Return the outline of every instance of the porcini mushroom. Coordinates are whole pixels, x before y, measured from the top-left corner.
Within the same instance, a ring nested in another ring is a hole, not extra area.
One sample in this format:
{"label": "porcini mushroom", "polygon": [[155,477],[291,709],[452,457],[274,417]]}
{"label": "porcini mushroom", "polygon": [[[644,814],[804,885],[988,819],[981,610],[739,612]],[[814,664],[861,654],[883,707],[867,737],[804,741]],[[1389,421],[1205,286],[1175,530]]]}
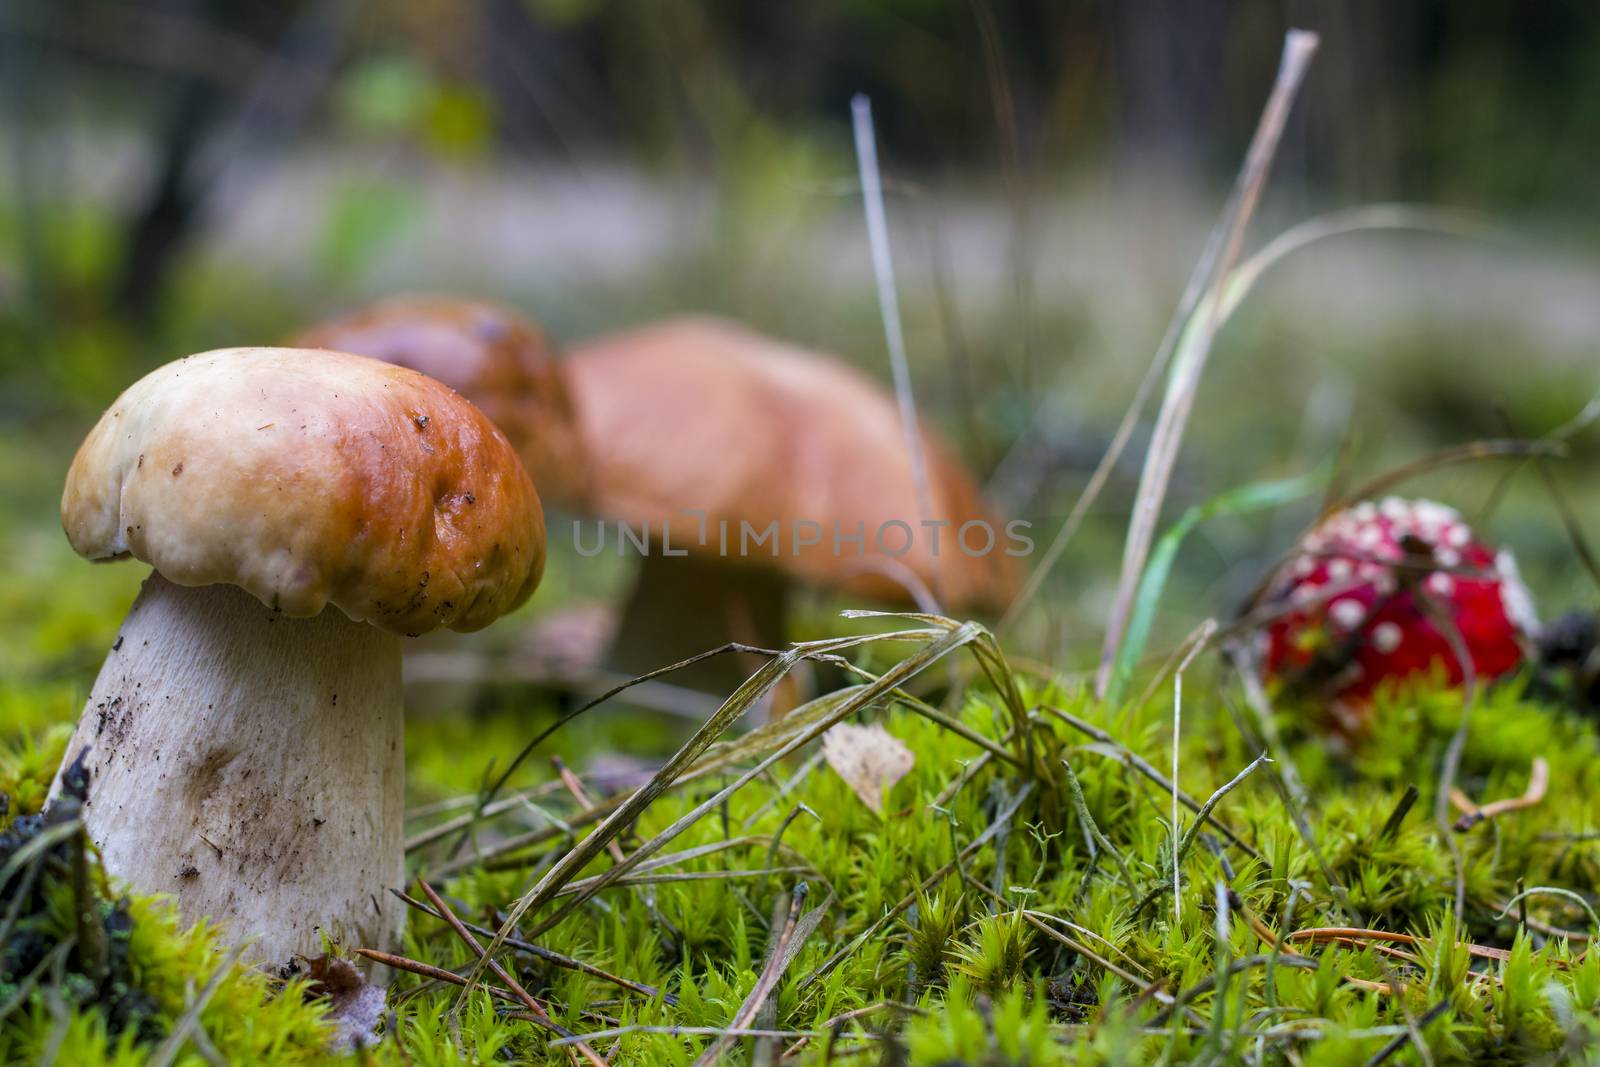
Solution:
{"label": "porcini mushroom", "polygon": [[1525,660],[1525,646],[1537,637],[1540,626],[1511,554],[1480,541],[1454,509],[1431,501],[1389,497],[1380,502],[1364,502],[1331,514],[1301,541],[1283,573],[1267,592],[1262,606],[1274,616],[1263,630],[1263,674],[1269,682],[1317,700],[1333,714],[1337,726],[1347,731],[1359,729],[1381,684],[1439,668],[1450,685],[1461,685],[1468,669],[1482,683],[1512,672]]}
{"label": "porcini mushroom", "polygon": [[63,525],[74,549],[92,560],[139,559],[153,568],[96,680],[63,766],[82,754],[91,779],[83,819],[110,872],[141,892],[171,892],[185,917],[223,919],[234,939],[255,938],[253,957],[273,967],[319,951],[319,935],[380,949],[396,941],[402,911],[384,890],[402,881],[403,758],[399,637],[441,628],[477,630],[525,601],[538,583],[544,562],[544,519],[530,479],[503,434],[459,395],[420,373],[345,353],[240,347],[204,353],[163,365],[123,392],[88,435],[68,473],[62,504]]}
{"label": "porcini mushroom", "polygon": [[[924,514],[895,398],[865,374],[835,358],[792,346],[715,318],[688,316],[572,346],[563,365],[591,467],[594,511],[651,540],[612,649],[615,666],[634,672],[655,668],[734,639],[766,645],[784,640],[785,596],[792,581],[881,601],[935,600],[944,610],[999,608],[1013,592],[1018,540],[986,505],[974,480],[934,433],[922,428],[930,514]],[[693,683],[724,687],[732,676],[709,665]],[[754,538],[775,527],[776,541]]]}
{"label": "porcini mushroom", "polygon": [[587,502],[587,482],[580,435],[554,350],[539,328],[513,310],[488,301],[443,295],[411,295],[389,298],[317,324],[293,339],[297,347],[322,348],[364,355],[420,371],[462,393],[502,429],[525,462],[543,500],[581,509]]}

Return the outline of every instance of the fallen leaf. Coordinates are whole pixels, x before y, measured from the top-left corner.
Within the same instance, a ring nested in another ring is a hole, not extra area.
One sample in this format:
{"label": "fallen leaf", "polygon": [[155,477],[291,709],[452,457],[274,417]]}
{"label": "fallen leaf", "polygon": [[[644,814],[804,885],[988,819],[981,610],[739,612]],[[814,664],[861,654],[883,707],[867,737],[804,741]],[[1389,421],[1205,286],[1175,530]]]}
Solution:
{"label": "fallen leaf", "polygon": [[883,811],[883,798],[887,791],[910,771],[914,763],[914,755],[906,746],[879,725],[859,726],[841,722],[829,729],[822,737],[822,749],[827,763],[870,809],[881,815]]}
{"label": "fallen leaf", "polygon": [[312,983],[308,991],[310,999],[326,999],[331,1006],[326,1018],[335,1028],[329,1043],[330,1052],[346,1053],[377,1045],[382,1040],[376,1029],[383,1017],[386,1001],[384,990],[367,983],[350,960],[325,955],[305,960]]}

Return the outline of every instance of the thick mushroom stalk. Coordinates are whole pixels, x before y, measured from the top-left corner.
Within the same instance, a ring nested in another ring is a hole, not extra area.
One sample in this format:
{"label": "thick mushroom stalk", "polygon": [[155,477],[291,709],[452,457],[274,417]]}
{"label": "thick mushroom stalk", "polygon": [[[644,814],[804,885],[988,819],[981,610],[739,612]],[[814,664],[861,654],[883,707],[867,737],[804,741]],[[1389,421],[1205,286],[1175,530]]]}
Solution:
{"label": "thick mushroom stalk", "polygon": [[91,787],[83,818],[108,867],[139,891],[172,893],[185,915],[228,916],[237,936],[256,938],[247,956],[274,968],[320,951],[321,935],[347,946],[390,948],[398,941],[403,909],[383,888],[403,884],[404,752],[399,639],[329,608],[313,619],[285,619],[236,586],[182,588],[153,573],[145,584],[105,662],[68,750],[69,762],[85,749]]}

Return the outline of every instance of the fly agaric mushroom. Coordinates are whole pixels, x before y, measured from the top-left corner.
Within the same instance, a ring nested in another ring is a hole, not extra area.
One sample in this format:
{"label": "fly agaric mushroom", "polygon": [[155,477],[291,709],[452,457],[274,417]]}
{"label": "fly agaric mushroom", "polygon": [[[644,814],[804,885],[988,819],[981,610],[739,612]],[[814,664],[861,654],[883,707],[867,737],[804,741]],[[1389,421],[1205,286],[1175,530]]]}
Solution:
{"label": "fly agaric mushroom", "polygon": [[91,779],[82,818],[109,871],[142,892],[170,892],[187,918],[215,917],[273,967],[319,951],[319,935],[379,948],[395,943],[403,917],[383,889],[403,881],[404,758],[399,635],[481,628],[525,601],[539,582],[544,561],[544,518],[528,475],[503,435],[462,397],[420,373],[341,352],[241,347],[204,353],[162,366],[125,391],[88,434],[67,474],[62,519],[72,547],[93,561],[137,558],[153,567],[96,681],[66,757],[83,753]]}
{"label": "fly agaric mushroom", "polygon": [[1454,509],[1426,500],[1409,501],[1391,496],[1380,503],[1366,502],[1331,515],[1303,539],[1262,605],[1277,615],[1265,630],[1264,673],[1267,679],[1321,699],[1345,727],[1356,727],[1380,684],[1442,667],[1451,685],[1465,679],[1460,650],[1466,653],[1475,679],[1486,682],[1512,671],[1524,661],[1524,642],[1538,635],[1538,621],[1511,554],[1478,541]]}
{"label": "fly agaric mushroom", "polygon": [[[971,475],[930,431],[921,431],[932,513],[924,516],[895,399],[863,373],[836,359],[788,345],[721,320],[690,316],[575,345],[563,365],[590,461],[595,512],[652,537],[612,647],[613,664],[632,673],[653,669],[735,639],[758,644],[781,643],[787,587],[795,580],[857,596],[904,602],[928,591],[946,609],[999,608],[1014,590],[1015,570],[1007,529],[986,506]],[[682,681],[718,689],[739,678],[709,663]],[[752,544],[752,539],[776,523],[777,538]]]}
{"label": "fly agaric mushroom", "polygon": [[321,348],[364,355],[417,370],[457,390],[480,408],[506,435],[525,462],[543,499],[582,508],[588,496],[580,435],[554,350],[539,328],[509,308],[485,301],[441,295],[413,295],[390,298],[313,326],[291,342],[298,347]]}

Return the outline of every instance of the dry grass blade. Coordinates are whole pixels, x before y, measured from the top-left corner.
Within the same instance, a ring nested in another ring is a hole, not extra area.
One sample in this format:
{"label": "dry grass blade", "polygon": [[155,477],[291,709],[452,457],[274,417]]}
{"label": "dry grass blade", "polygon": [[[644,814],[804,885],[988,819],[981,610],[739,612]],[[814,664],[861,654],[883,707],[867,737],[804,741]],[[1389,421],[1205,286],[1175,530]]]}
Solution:
{"label": "dry grass blade", "polygon": [[971,642],[983,631],[974,623],[950,624],[956,628],[933,639],[918,653],[902,661],[883,675],[879,682],[859,689],[852,699],[841,703],[826,717],[790,739],[653,838],[641,845],[627,861],[615,866],[596,878],[592,886],[574,897],[533,929],[534,936],[554,926],[589,898],[627,873],[706,815],[720,807],[728,797],[764,773],[772,766],[801,747],[819,738],[830,727],[844,718],[884,699],[901,684],[955,649]]}
{"label": "dry grass blade", "polygon": [[1501,814],[1536,806],[1544,800],[1548,788],[1549,770],[1548,761],[1542,757],[1535,757],[1531,766],[1529,783],[1523,795],[1503,799],[1479,806],[1458,789],[1451,791],[1450,801],[1463,812],[1454,825],[1455,831],[1459,833],[1467,832],[1480,823],[1494,818]]}
{"label": "dry grass blade", "polygon": [[[466,986],[466,979],[453,971],[398,955],[368,948],[357,948],[352,950],[354,954],[377,963],[436,981],[458,986]],[[477,986],[493,997],[515,1003],[522,1002],[508,991],[498,987],[481,984]]]}
{"label": "dry grass blade", "polygon": [[[1057,916],[1028,909],[1017,909],[1013,902],[1005,899],[992,888],[970,874],[963,874],[963,882],[992,901],[998,909],[1016,911],[1029,925],[1131,985],[1137,987],[1145,986],[1148,979],[1140,977],[1100,955],[1081,942],[1048,925],[1047,921],[1064,925],[1081,932],[1088,933],[1128,960],[1130,966],[1142,971],[1146,969],[1100,935],[1076,926]],[[1161,1002],[1171,1002],[1170,995]],[[1155,993],[1156,998],[1161,999],[1161,994]]]}
{"label": "dry grass blade", "polygon": [[1139,912],[1166,889],[1178,887],[1180,883],[1178,873],[1179,866],[1190,850],[1200,831],[1201,826],[1210,818],[1215,807],[1221,799],[1240,785],[1261,765],[1274,762],[1263,752],[1231,779],[1216,790],[1197,811],[1194,820],[1186,829],[1176,844],[1173,858],[1174,876],[1171,885],[1159,884],[1152,888],[1134,910],[1135,915]]}
{"label": "dry grass blade", "polygon": [[[1184,791],[1177,789],[1174,783],[1147,761],[1118,742],[1108,733],[1068,712],[1051,705],[1040,705],[1042,710],[1054,716],[1098,742],[1098,746],[1084,746],[1089,750],[1098,752],[1122,763],[1141,774],[1165,791],[1176,792],[1180,802],[1192,812],[1199,813],[1202,809],[1202,804]],[[1253,858],[1261,859],[1260,853],[1229,826],[1219,820],[1213,812],[1202,821],[1207,822],[1232,844]]]}
{"label": "dry grass blade", "polygon": [[162,1043],[153,1051],[147,1063],[153,1067],[170,1067],[188,1040],[191,1031],[198,1025],[199,1017],[239,958],[249,945],[245,942],[232,947],[193,1000],[189,1003]]}
{"label": "dry grass blade", "polygon": [[559,790],[560,782],[548,782],[533,788],[519,791],[488,804],[477,810],[482,794],[476,794],[455,798],[409,812],[406,816],[407,822],[461,808],[475,809],[418,832],[406,839],[405,848],[408,853],[471,825],[476,819],[485,818],[521,807],[524,801],[537,800]]}
{"label": "dry grass blade", "polygon": [[1227,655],[1239,680],[1251,718],[1249,725],[1232,700],[1225,697],[1224,702],[1242,734],[1264,748],[1274,759],[1269,771],[1269,780],[1278,793],[1298,834],[1312,856],[1334,899],[1335,912],[1345,921],[1360,922],[1360,918],[1351,905],[1348,892],[1328,862],[1307,815],[1308,793],[1277,728],[1269,700],[1258,675],[1248,667],[1245,650],[1238,640],[1227,645]]}
{"label": "dry grass blade", "polygon": [[616,877],[596,876],[571,882],[557,892],[557,898],[579,894],[589,896],[601,889],[612,887],[643,886],[692,882],[733,880],[747,878],[762,878],[776,874],[816,874],[812,867],[800,865],[784,865],[771,867],[704,871],[672,872]]}
{"label": "dry grass blade", "polygon": [[1377,496],[1396,485],[1447,466],[1493,458],[1522,457],[1565,457],[1569,451],[1563,442],[1554,440],[1502,439],[1485,439],[1443,449],[1387,471],[1347,493],[1328,508],[1326,514]]}
{"label": "dry grass blade", "polygon": [[[1405,482],[1444,467],[1492,459],[1545,456],[1561,458],[1569,454],[1566,445],[1560,441],[1549,438],[1540,440],[1506,439],[1483,439],[1443,449],[1390,469],[1351,490],[1330,496],[1318,517],[1294,539],[1292,547],[1267,568],[1245,602],[1245,615],[1241,622],[1249,625],[1233,625],[1229,630],[1251,629],[1271,621],[1274,616],[1271,612],[1257,613],[1257,609],[1266,593],[1276,582],[1284,569],[1302,554],[1298,547],[1306,535],[1330,515],[1364,500],[1372,499]],[[1383,561],[1390,565],[1409,569],[1414,561],[1403,558],[1399,561]]]}
{"label": "dry grass blade", "polygon": [[896,288],[870,101],[864,94],[857,94],[851,101],[852,119],[874,275],[901,421],[921,520],[933,519],[933,506],[917,412],[911,381]]}
{"label": "dry grass blade", "polygon": [[1170,655],[1146,687],[1132,707],[1140,707],[1152,700],[1158,690],[1169,676],[1176,674],[1181,665],[1189,662],[1214,639],[1220,631],[1219,623],[1211,617],[1202,621]]}
{"label": "dry grass blade", "polygon": [[36,857],[43,855],[60,843],[73,837],[84,827],[80,819],[71,819],[42,830],[13,852],[4,867],[0,869],[0,888],[4,888],[22,868]]}
{"label": "dry grass blade", "polygon": [[[821,919],[823,911],[820,907],[802,918],[802,909],[807,893],[807,885],[803,882],[796,887],[788,909],[788,916],[781,931],[773,942],[762,970],[756,982],[728,1025],[729,1032],[747,1029],[773,992],[795,954]],[[694,1067],[710,1067],[738,1039],[735,1033],[725,1033],[696,1059]]]}
{"label": "dry grass blade", "polygon": [[466,818],[459,836],[448,854],[452,860],[456,859],[469,838],[471,827],[482,816],[511,777],[540,744],[572,721],[630,688],[720,655],[740,653],[784,658],[788,653],[731,642],[623,682],[561,717],[526,743],[505,769],[483,793],[471,815]]}
{"label": "dry grass blade", "polygon": [[68,936],[57,943],[49,952],[45,954],[27,975],[11,982],[12,994],[0,1004],[0,1022],[4,1022],[15,1010],[27,1001],[40,980],[46,973],[65,961],[66,957],[77,945],[76,937]]}
{"label": "dry grass blade", "polygon": [[1446,1012],[1453,1001],[1448,997],[1437,1002],[1406,1028],[1406,1032],[1398,1034],[1381,1049],[1366,1061],[1365,1067],[1378,1067],[1405,1047],[1407,1043],[1414,1043],[1419,1049],[1419,1054],[1426,1051],[1426,1046],[1420,1044],[1420,1032]]}
{"label": "dry grass blade", "polygon": [[[1600,915],[1584,896],[1570,889],[1553,886],[1536,886],[1525,889],[1514,896],[1496,918],[1504,918],[1514,906],[1533,896],[1553,896],[1567,900],[1583,910],[1596,934],[1600,934]],[[1595,936],[1579,934],[1574,936],[1588,939]],[[1530,927],[1534,925],[1531,920],[1527,923]]]}
{"label": "dry grass blade", "polygon": [[[767,1037],[779,1039],[803,1039],[824,1036],[825,1031],[782,1030],[762,1028],[734,1029],[722,1027],[629,1025],[598,1031],[552,1042],[552,1047],[562,1047],[580,1040],[603,1040],[637,1034],[655,1034],[673,1036],[727,1036],[732,1038],[747,1037]],[[517,1017],[514,1012],[509,1017]]]}
{"label": "dry grass blade", "polygon": [[[798,645],[764,665],[745,681],[654,777],[614,810],[587,838],[568,852],[516,903],[469,979],[476,981],[484,969],[484,962],[500,951],[505,938],[525,914],[540,909],[595,858],[613,837],[634,820],[681,777],[725,730],[771,690],[788,670],[805,657],[863,643],[871,638],[811,642]],[[975,624],[941,620],[953,629],[924,633],[929,638],[923,648],[885,673],[879,682],[860,688],[804,733],[792,738],[750,771],[639,848],[626,861],[611,868],[586,892],[577,894],[530,936],[534,936],[655,852],[762,771],[839,720],[874,701],[949,652],[975,639],[982,630]],[[450,1010],[458,1012],[470,987]],[[877,635],[878,639],[900,637],[904,634]]]}
{"label": "dry grass blade", "polygon": [[[773,688],[789,667],[805,655],[796,648],[763,665],[756,673],[747,679],[652,779],[615,808],[586,839],[566,854],[517,902],[470,976],[469,986],[451,1009],[458,1012],[470,987],[470,981],[477,981],[487,961],[492,960],[523,915],[554,898],[556,892],[594,859],[618,833],[661,795],[709,748],[713,741]],[[634,861],[642,858],[636,851]]]}
{"label": "dry grass blade", "polygon": [[1215,265],[1200,264],[1196,275],[1210,280],[1212,299],[1196,307],[1194,317],[1185,322],[1145,462],[1127,536],[1119,585],[1108,623],[1096,680],[1096,694],[1103,696],[1110,683],[1114,663],[1153,537],[1167,488],[1219,320],[1221,290],[1240,251],[1244,235],[1268,173],[1293,100],[1317,46],[1318,36],[1294,29],[1286,35],[1279,71],[1224,215],[1228,220],[1221,254]]}
{"label": "dry grass blade", "polygon": [[1078,817],[1091,863],[1096,859],[1099,851],[1103,850],[1112,858],[1124,883],[1132,888],[1134,884],[1132,876],[1122,855],[1103,833],[1089,810],[1079,781],[1069,761],[1063,757],[1061,761],[1065,770],[1069,794]]}
{"label": "dry grass blade", "polygon": [[[1387,942],[1412,946],[1426,945],[1426,939],[1413,935],[1373,929],[1345,927],[1320,927],[1297,930],[1285,937],[1284,942],[1307,941],[1314,944],[1327,943],[1356,945],[1365,942]],[[1511,958],[1511,950],[1468,942],[1461,942],[1457,945],[1476,958],[1505,962]]]}
{"label": "dry grass blade", "polygon": [[1466,903],[1466,861],[1463,850],[1453,834],[1449,816],[1450,800],[1465,751],[1471,723],[1471,713],[1477,697],[1478,683],[1475,665],[1464,638],[1451,613],[1437,602],[1421,584],[1413,586],[1414,600],[1424,616],[1445,639],[1461,673],[1460,691],[1461,704],[1457,724],[1444,753],[1435,798],[1434,820],[1440,835],[1452,856],[1455,872],[1454,915],[1463,915]]}
{"label": "dry grass blade", "polygon": [[[1575,555],[1593,582],[1600,586],[1600,563],[1566,494],[1546,461],[1541,457],[1534,456],[1528,462],[1534,468],[1567,535]],[[1499,414],[1509,433],[1516,433],[1505,407],[1500,406]],[[1566,427],[1561,427],[1544,437],[1553,441]],[[1512,472],[1501,485],[1509,485]],[[1580,421],[1588,410],[1588,406],[1579,416]]]}
{"label": "dry grass blade", "polygon": [[1222,294],[1221,314],[1226,318],[1266,271],[1294,251],[1330,237],[1362,231],[1391,230],[1413,230],[1467,237],[1485,238],[1495,234],[1494,228],[1484,219],[1454,211],[1403,203],[1375,203],[1333,212],[1298,223],[1275,237],[1234,271]]}
{"label": "dry grass blade", "polygon": [[[529,1011],[540,1026],[560,1037],[571,1036],[570,1032],[556,1024],[547,1011],[502,965],[487,956],[478,940],[462,923],[441,897],[426,880],[419,880],[420,887],[443,919],[457,935],[477,956],[481,962],[486,962],[493,973]],[[606,1067],[606,1061],[586,1044],[579,1042],[577,1048],[595,1067]]]}
{"label": "dry grass blade", "polygon": [[[1001,745],[966,724],[915,696],[898,688],[892,694],[893,698],[913,711],[1019,769],[1026,769],[1025,764]],[[878,676],[855,664],[844,661],[839,665],[869,682],[876,681]]]}
{"label": "dry grass blade", "polygon": [[[670,785],[675,789],[717,774],[732,766],[784,742],[829,713],[858,689],[844,689],[816,698],[779,719],[765,724],[733,740],[713,745]],[[565,828],[552,825],[511,837],[479,850],[473,855],[463,856],[429,869],[430,877],[440,878],[522,850],[540,845],[597,822],[614,811],[629,799],[628,795],[620,794],[597,803],[591,810],[568,817]],[[490,869],[511,868],[530,865],[526,861],[511,858]],[[870,637],[843,639],[840,644],[853,644],[877,639]],[[912,631],[916,636],[924,638],[933,635],[934,631]],[[900,632],[886,637],[904,638],[908,632]]]}
{"label": "dry grass blade", "polygon": [[[1284,956],[1275,958],[1268,954],[1258,954],[1235,960],[1223,971],[1211,975],[1173,997],[1172,1002],[1154,1016],[1147,1025],[1152,1028],[1164,1027],[1176,1011],[1184,1008],[1195,999],[1214,990],[1221,974],[1229,977],[1272,963],[1276,965],[1308,970],[1316,970],[1318,965],[1314,959],[1304,956]],[[1383,991],[1388,993],[1388,986],[1383,986]],[[1378,983],[1363,983],[1374,986]]]}
{"label": "dry grass blade", "polygon": [[1033,791],[1034,782],[1026,782],[1004,810],[1000,812],[989,826],[958,852],[957,856],[942,866],[921,882],[916,890],[902,898],[896,905],[870,925],[803,980],[798,987],[801,991],[830,972],[840,963],[912,906],[920,894],[925,893],[957,869],[964,860],[975,853],[1009,826],[1013,817]]}
{"label": "dry grass blade", "polygon": [[858,694],[866,686],[852,686],[819,696],[777,719],[772,720],[737,738],[714,745],[679,781],[684,784],[714,776],[786,742],[799,733],[831,715],[838,706]]}
{"label": "dry grass blade", "polygon": [[[507,938],[506,944],[518,951],[526,953],[561,968],[576,971],[615,985],[621,988],[651,998],[659,996],[671,1006],[677,1003],[676,997],[646,984],[633,981],[611,973],[586,962],[517,938]],[[443,920],[443,914],[424,902],[396,889],[390,889],[394,895],[409,906],[435,918]],[[495,931],[463,920],[462,924],[476,934],[493,938]]]}
{"label": "dry grass blade", "polygon": [[1186,855],[1198,834],[1199,828],[1210,816],[1217,803],[1225,796],[1241,784],[1262,764],[1274,762],[1264,751],[1233,778],[1218,788],[1205,802],[1196,814],[1196,818],[1184,834],[1178,845],[1177,857],[1180,862]]}

